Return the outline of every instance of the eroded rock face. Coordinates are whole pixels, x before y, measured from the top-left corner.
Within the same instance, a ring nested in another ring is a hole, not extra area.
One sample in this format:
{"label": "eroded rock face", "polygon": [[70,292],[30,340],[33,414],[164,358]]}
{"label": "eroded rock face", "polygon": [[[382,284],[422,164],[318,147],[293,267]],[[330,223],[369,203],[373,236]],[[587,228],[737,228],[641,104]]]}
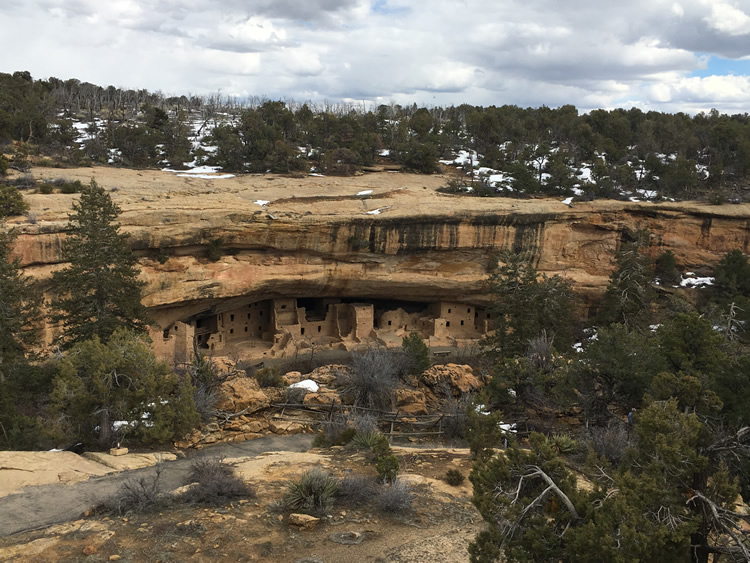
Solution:
{"label": "eroded rock face", "polygon": [[[321,296],[370,299],[394,299],[435,302],[459,300],[479,306],[487,302],[487,266],[493,254],[506,249],[525,253],[540,272],[570,278],[584,305],[595,302],[606,287],[616,250],[640,229],[652,233],[651,254],[672,250],[679,265],[690,270],[707,271],[732,249],[747,250],[750,239],[750,205],[711,206],[693,203],[645,203],[597,201],[566,206],[558,200],[514,200],[503,198],[468,198],[435,193],[434,188],[446,181],[438,177],[378,174],[348,180],[314,179],[292,180],[275,177],[243,177],[220,182],[179,179],[153,171],[95,169],[65,170],[66,177],[87,180],[92,177],[111,191],[114,201],[122,207],[121,228],[131,235],[134,248],[140,256],[141,277],[146,283],[144,299],[160,329],[230,301]],[[14,253],[21,258],[27,274],[45,280],[59,265],[67,215],[74,197],[27,195],[36,224],[19,217],[10,221],[19,233]],[[207,244],[221,238],[225,254],[215,263],[205,258]],[[375,188],[367,201],[353,195],[363,187]],[[34,175],[40,178],[60,172],[35,168]],[[261,209],[254,201],[258,199],[271,201]],[[384,209],[378,216],[365,213],[375,208]]]}

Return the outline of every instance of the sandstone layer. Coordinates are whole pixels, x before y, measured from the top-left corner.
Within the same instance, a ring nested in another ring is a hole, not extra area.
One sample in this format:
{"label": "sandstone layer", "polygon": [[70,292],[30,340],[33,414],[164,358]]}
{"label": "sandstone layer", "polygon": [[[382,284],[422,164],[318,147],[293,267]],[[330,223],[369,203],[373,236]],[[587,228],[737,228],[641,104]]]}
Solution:
{"label": "sandstone layer", "polygon": [[[101,168],[59,170],[42,168],[32,170],[36,178],[94,179],[111,191],[112,198],[122,208],[121,225],[131,236],[147,286],[143,298],[160,328],[206,311],[232,308],[233,302],[291,297],[328,297],[462,302],[480,305],[488,301],[485,281],[492,254],[507,249],[527,253],[541,273],[569,277],[584,303],[595,301],[606,286],[616,250],[642,228],[651,232],[653,255],[672,249],[680,266],[698,272],[710,270],[726,252],[738,248],[746,252],[750,235],[750,205],[713,206],[694,202],[668,203],[597,201],[568,206],[555,199],[473,198],[440,194],[434,190],[447,181],[444,177],[389,173],[371,174],[349,179],[316,177],[296,178],[250,175],[218,180],[179,177],[167,172]],[[25,196],[31,212],[8,223],[19,232],[15,250],[27,273],[45,281],[53,270],[62,266],[60,250],[70,206],[77,196],[61,194]],[[216,262],[206,258],[207,245],[220,238],[222,255]]]}

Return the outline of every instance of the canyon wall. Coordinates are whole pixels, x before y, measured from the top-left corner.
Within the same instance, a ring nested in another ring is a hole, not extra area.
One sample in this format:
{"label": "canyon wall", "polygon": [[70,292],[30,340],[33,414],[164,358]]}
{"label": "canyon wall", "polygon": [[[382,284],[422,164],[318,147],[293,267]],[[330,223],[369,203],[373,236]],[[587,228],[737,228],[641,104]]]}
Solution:
{"label": "canyon wall", "polygon": [[[235,189],[222,191],[192,184],[182,193],[172,185],[169,192],[119,189],[112,196],[122,206],[121,225],[131,236],[147,284],[143,297],[160,329],[209,311],[229,310],[241,303],[283,298],[322,297],[487,304],[486,282],[488,267],[493,254],[506,249],[525,253],[543,274],[570,277],[584,307],[597,301],[606,287],[617,248],[644,228],[651,234],[653,255],[672,249],[679,265],[688,270],[707,273],[730,249],[747,250],[750,234],[750,205],[711,206],[694,203],[661,203],[598,201],[567,206],[556,200],[523,200],[471,198],[441,195],[429,186],[394,189],[387,185],[367,199],[350,194],[369,180],[367,176],[352,187],[340,184],[328,189],[323,182],[298,197],[289,198],[252,178]],[[43,280],[58,266],[66,221],[65,214],[74,196],[29,196],[35,220],[20,218],[13,222],[19,234],[15,249],[27,273]],[[220,258],[214,262],[205,257],[208,244],[219,239]],[[403,185],[408,175],[395,175]],[[269,203],[251,201],[264,196]],[[416,177],[419,184],[426,183],[425,177]],[[52,207],[50,197],[58,198]]]}

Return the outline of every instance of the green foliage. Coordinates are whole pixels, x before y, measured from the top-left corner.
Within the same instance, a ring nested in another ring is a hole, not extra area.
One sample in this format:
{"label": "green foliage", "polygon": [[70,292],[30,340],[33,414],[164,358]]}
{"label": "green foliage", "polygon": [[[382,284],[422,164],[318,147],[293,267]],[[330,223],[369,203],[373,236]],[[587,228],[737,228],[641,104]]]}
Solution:
{"label": "green foliage", "polygon": [[470,445],[470,450],[473,458],[481,460],[488,460],[494,455],[495,451],[504,441],[508,435],[499,427],[503,421],[502,414],[499,410],[486,414],[477,410],[483,411],[484,405],[478,405],[477,408],[473,408],[468,411],[467,425],[466,430],[466,438]]}
{"label": "green foliage", "polygon": [[22,195],[15,186],[7,185],[0,185],[0,219],[7,217],[22,215],[27,212],[29,208]]}
{"label": "green foliage", "polygon": [[[479,534],[470,548],[472,561],[495,561],[503,556],[510,561],[680,561],[689,560],[706,561],[710,553],[729,553],[738,546],[733,542],[725,543],[721,536],[730,527],[737,526],[739,516],[732,512],[739,486],[721,457],[747,456],[741,445],[720,437],[716,443],[726,445],[731,452],[711,445],[711,433],[698,417],[682,412],[676,400],[651,403],[638,412],[635,424],[637,439],[626,451],[618,467],[614,470],[607,461],[592,454],[587,463],[594,486],[588,490],[578,490],[575,476],[559,459],[549,439],[534,433],[530,436],[530,449],[510,448],[500,455],[476,462],[470,477],[474,487],[473,502],[489,525],[487,530]],[[724,514],[720,522],[713,514]]]}
{"label": "green foliage", "polygon": [[444,479],[446,483],[452,486],[458,486],[462,484],[465,480],[464,476],[459,470],[455,469],[450,469],[445,473]]}
{"label": "green foliage", "polygon": [[6,173],[9,166],[9,163],[7,159],[4,155],[0,154],[0,176],[4,176]]}
{"label": "green foliage", "polygon": [[11,246],[16,235],[12,232],[0,232],[0,383],[8,375],[7,371],[14,362],[24,359],[29,346],[34,343],[37,335],[36,328],[40,318],[41,295],[30,277],[22,275],[19,258],[10,259]]}
{"label": "green foliage", "polygon": [[663,284],[676,284],[679,280],[679,273],[676,267],[676,260],[672,250],[667,250],[656,258],[654,265],[654,272],[660,279]]}
{"label": "green foliage", "polygon": [[105,191],[92,180],[83,190],[79,201],[73,204],[73,213],[69,216],[68,235],[63,244],[62,258],[70,265],[54,273],[52,277],[57,296],[53,301],[53,321],[62,322],[61,342],[65,348],[96,336],[105,341],[120,327],[145,333],[147,313],[141,302],[141,290],[144,285],[138,278],[137,261],[128,244],[128,237],[119,232],[119,225],[114,222],[121,211]]}
{"label": "green foliage", "polygon": [[643,394],[656,374],[668,368],[657,339],[652,336],[650,332],[641,332],[621,324],[613,324],[608,327],[599,329],[595,340],[590,341],[570,370],[573,384],[581,394],[582,404],[588,418],[596,424],[605,424],[610,417],[609,406],[616,404],[628,409],[639,405]]}
{"label": "green foliage", "polygon": [[[124,437],[140,443],[160,443],[181,437],[198,422],[193,396],[193,388],[189,381],[170,372],[166,364],[157,360],[147,341],[135,334],[121,328],[116,330],[105,345],[97,336],[76,344],[58,365],[52,398],[57,410],[67,418],[71,437],[107,448]],[[124,425],[115,428],[115,421],[125,421]]]}
{"label": "green foliage", "polygon": [[54,190],[54,185],[50,183],[43,183],[38,186],[38,191],[40,194],[47,195],[52,194]]}
{"label": "green foliage", "polygon": [[547,441],[552,448],[560,454],[565,455],[569,455],[578,452],[581,446],[579,442],[567,433],[556,433],[547,437]]}
{"label": "green foliage", "polygon": [[301,511],[306,513],[315,514],[325,513],[333,505],[338,487],[338,480],[320,469],[316,468],[306,472],[300,477],[287,483],[284,503],[287,508]]}
{"label": "green foliage", "polygon": [[713,289],[715,295],[724,299],[729,299],[739,296],[750,296],[750,265],[745,255],[737,249],[730,252],[723,257],[717,266],[714,272],[715,281]]}
{"label": "green foliage", "polygon": [[217,261],[221,259],[224,253],[224,240],[221,238],[217,238],[209,241],[206,248],[206,252],[207,258],[211,261]]}
{"label": "green foliage", "polygon": [[379,456],[376,463],[376,470],[380,479],[384,482],[391,483],[395,481],[400,470],[400,465],[397,458],[392,453],[387,455]]}
{"label": "green foliage", "polygon": [[682,371],[688,374],[703,374],[710,377],[718,373],[727,361],[727,357],[722,348],[723,339],[720,334],[713,330],[711,323],[695,313],[680,313],[663,323],[656,332],[660,348],[666,359],[670,370],[674,372]]}
{"label": "green foliage", "polygon": [[366,449],[374,449],[379,440],[382,435],[374,431],[361,433],[355,431],[355,434],[350,442],[356,447]]}
{"label": "green foliage", "polygon": [[607,323],[621,323],[627,326],[644,326],[647,320],[648,306],[650,302],[650,284],[652,274],[648,257],[641,254],[640,249],[645,243],[642,236],[638,242],[625,244],[616,254],[616,268],[610,277],[610,283],[602,301],[600,316],[601,320]]}
{"label": "green foliage", "polygon": [[571,345],[574,319],[573,308],[574,302],[570,282],[558,276],[540,278],[534,267],[524,259],[521,254],[506,252],[499,257],[503,265],[491,272],[489,280],[489,286],[493,299],[489,309],[493,321],[494,333],[484,339],[483,346],[486,352],[493,357],[514,357],[524,353],[530,340],[545,331],[553,337],[561,349]]}
{"label": "green foliage", "polygon": [[413,332],[402,338],[402,349],[406,356],[409,366],[408,372],[415,375],[419,375],[430,366],[430,351],[428,347],[424,342],[419,334],[415,332]]}

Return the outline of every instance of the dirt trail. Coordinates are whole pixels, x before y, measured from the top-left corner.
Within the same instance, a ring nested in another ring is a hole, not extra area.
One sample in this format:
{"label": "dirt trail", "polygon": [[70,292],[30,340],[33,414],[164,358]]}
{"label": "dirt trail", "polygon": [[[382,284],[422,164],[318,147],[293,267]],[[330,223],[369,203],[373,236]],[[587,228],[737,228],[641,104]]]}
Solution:
{"label": "dirt trail", "polygon": [[[19,493],[0,498],[0,537],[76,519],[114,494],[127,479],[153,475],[160,467],[163,471],[159,480],[163,491],[169,491],[183,485],[190,469],[191,459],[187,458],[146,468],[106,475],[70,485],[58,484],[30,487]],[[255,456],[268,452],[303,452],[310,448],[313,437],[309,435],[269,436],[246,442],[221,444],[205,448],[198,454],[223,457],[246,457]]]}

